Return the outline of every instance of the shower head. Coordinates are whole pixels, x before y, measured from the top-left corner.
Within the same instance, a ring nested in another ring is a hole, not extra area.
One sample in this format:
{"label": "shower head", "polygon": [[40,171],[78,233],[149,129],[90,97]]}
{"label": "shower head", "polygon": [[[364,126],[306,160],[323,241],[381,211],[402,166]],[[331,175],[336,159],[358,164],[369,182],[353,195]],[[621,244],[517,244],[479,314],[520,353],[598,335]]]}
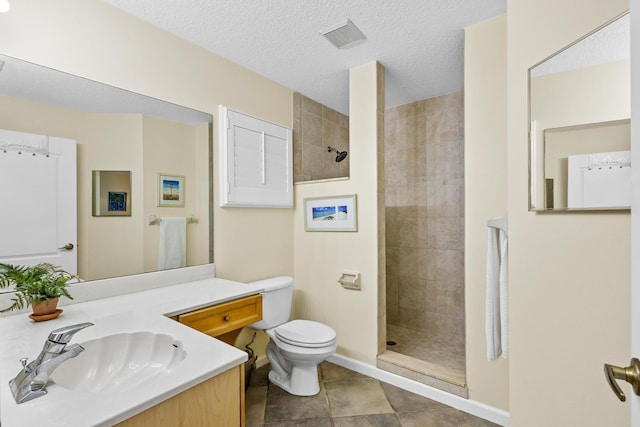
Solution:
{"label": "shower head", "polygon": [[335,160],[336,162],[340,162],[344,160],[347,156],[348,152],[346,150],[342,152],[330,146],[328,148],[328,152],[330,152],[335,151],[337,155]]}

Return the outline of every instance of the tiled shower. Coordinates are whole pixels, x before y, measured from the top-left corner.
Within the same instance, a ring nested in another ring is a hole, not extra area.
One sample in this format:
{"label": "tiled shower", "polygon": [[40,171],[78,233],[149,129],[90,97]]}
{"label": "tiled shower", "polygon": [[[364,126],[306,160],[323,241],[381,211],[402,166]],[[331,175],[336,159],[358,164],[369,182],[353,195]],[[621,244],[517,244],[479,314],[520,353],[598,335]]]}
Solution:
{"label": "tiled shower", "polygon": [[[464,374],[464,205],[464,141],[463,92],[457,92],[385,110],[385,152],[384,156],[386,236],[386,294],[387,340],[396,344],[387,346],[389,350]],[[294,93],[294,182],[349,177],[349,157],[340,163],[335,163],[335,154],[326,152],[329,144],[342,151],[349,149],[349,118],[298,93]]]}
{"label": "tiled shower", "polygon": [[293,119],[294,182],[309,181],[345,177],[349,177],[349,157],[339,163],[335,161],[336,153],[329,153],[327,147],[331,146],[340,151],[349,151],[349,117],[298,93],[294,93]]}
{"label": "tiled shower", "polygon": [[385,110],[385,169],[387,336],[389,350],[459,371],[464,371],[464,155],[463,92],[457,92]]}

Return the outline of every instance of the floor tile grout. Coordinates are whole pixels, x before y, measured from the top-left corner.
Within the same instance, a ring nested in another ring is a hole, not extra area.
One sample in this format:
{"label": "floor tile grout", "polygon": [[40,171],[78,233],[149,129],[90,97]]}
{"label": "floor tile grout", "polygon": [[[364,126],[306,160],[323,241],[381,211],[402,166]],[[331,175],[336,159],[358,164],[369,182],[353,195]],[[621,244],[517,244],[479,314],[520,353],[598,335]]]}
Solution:
{"label": "floor tile grout", "polygon": [[[247,427],[283,427],[288,426],[311,427],[336,427],[353,425],[364,426],[412,426],[419,425],[425,427],[436,426],[447,427],[452,426],[487,427],[496,425],[490,422],[396,387],[328,362],[323,362],[319,367],[320,393],[313,397],[292,396],[276,386],[269,383],[267,377],[269,365],[264,366],[253,372],[247,392]],[[259,386],[267,389],[256,390]]]}

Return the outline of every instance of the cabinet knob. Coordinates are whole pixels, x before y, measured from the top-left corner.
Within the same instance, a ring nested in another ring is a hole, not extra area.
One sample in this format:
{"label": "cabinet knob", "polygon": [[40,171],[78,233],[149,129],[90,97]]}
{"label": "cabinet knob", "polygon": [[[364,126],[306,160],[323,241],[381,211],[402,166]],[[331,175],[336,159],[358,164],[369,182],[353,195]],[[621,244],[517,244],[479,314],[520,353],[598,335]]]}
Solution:
{"label": "cabinet knob", "polygon": [[223,319],[225,322],[229,322],[231,318],[230,317],[229,315],[225,315],[223,318]]}

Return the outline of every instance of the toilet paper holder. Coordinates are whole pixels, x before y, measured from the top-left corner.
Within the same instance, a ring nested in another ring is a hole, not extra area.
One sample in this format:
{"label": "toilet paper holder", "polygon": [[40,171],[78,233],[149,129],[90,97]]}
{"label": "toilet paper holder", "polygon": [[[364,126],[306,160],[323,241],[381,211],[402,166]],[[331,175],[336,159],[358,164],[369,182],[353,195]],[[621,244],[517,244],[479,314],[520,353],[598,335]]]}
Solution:
{"label": "toilet paper holder", "polygon": [[338,280],[338,281],[344,289],[359,290],[361,289],[360,273],[354,272],[344,272]]}

